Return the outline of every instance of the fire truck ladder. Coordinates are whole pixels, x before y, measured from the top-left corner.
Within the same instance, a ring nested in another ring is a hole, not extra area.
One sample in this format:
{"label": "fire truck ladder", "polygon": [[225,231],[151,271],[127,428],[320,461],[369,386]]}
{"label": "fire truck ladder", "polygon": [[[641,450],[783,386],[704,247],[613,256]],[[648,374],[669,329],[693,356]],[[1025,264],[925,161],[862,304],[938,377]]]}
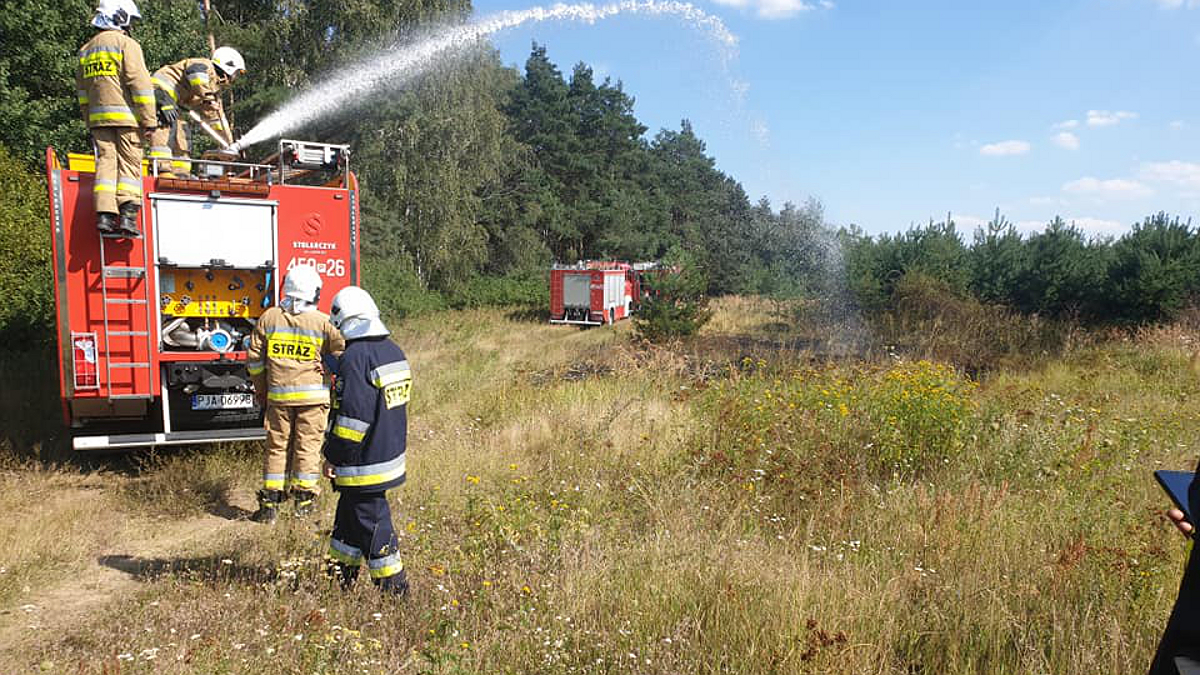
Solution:
{"label": "fire truck ladder", "polygon": [[[152,309],[147,273],[145,239],[140,246],[132,246],[128,262],[120,265],[111,265],[106,250],[106,243],[113,237],[100,235],[100,255],[101,269],[100,282],[103,305],[104,353],[106,369],[105,385],[108,392],[108,400],[152,399],[153,395],[149,393],[113,394],[112,370],[131,370],[131,389],[136,389],[136,371],[143,370],[147,372],[148,382],[152,381],[151,372],[153,357],[149,328],[152,324]],[[144,361],[135,361],[137,340],[130,342],[129,361],[113,363],[110,337],[145,338],[140,342],[145,345]],[[135,307],[144,306],[146,313],[146,330],[133,330]],[[128,306],[127,319],[110,318],[109,306]],[[127,279],[123,288],[110,288],[109,279]],[[130,330],[111,330],[111,323],[126,324]],[[141,290],[140,296],[135,288],[140,284]],[[151,389],[148,383],[147,392]]]}

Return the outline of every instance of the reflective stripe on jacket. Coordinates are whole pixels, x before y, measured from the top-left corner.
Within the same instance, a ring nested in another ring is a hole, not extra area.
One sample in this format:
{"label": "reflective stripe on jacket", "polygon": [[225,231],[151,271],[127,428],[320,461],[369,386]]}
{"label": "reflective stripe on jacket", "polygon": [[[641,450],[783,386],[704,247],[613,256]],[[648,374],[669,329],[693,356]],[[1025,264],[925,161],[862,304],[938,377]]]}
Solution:
{"label": "reflective stripe on jacket", "polygon": [[411,393],[412,379],[410,367],[403,351],[386,337],[360,339],[349,342],[338,364],[332,412],[323,454],[334,467],[334,488],[340,491],[357,492],[380,492],[402,484],[406,474],[405,458],[407,422],[406,409]]}
{"label": "reflective stripe on jacket", "polygon": [[286,406],[329,404],[329,389],[321,364],[322,356],[339,354],[345,347],[344,338],[323,313],[314,311],[292,314],[278,307],[272,307],[265,312],[257,323],[251,337],[247,355],[247,369],[253,380],[257,391],[265,391],[268,404]]}
{"label": "reflective stripe on jacket", "polygon": [[167,92],[177,105],[187,109],[196,111],[212,127],[226,137],[229,142],[233,141],[231,130],[225,129],[223,125],[223,110],[220,94],[225,80],[219,77],[215,66],[211,60],[206,58],[188,58],[160,67],[152,76],[154,86]]}
{"label": "reflective stripe on jacket", "polygon": [[155,105],[152,85],[139,43],[120,30],[105,30],[99,32],[79,49],[76,73],[77,98],[87,127],[135,127],[152,128],[157,125]]}

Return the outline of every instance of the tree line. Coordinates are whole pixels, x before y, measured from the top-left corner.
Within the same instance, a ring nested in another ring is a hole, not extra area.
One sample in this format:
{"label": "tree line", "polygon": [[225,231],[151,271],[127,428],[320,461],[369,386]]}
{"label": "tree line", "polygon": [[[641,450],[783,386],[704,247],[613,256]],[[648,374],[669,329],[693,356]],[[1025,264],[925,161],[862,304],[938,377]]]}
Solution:
{"label": "tree line", "polygon": [[1073,224],[1056,217],[1040,232],[1022,235],[998,213],[992,221],[976,230],[968,243],[951,220],[911,228],[900,234],[871,237],[855,231],[842,231],[849,282],[857,298],[869,311],[890,307],[898,283],[908,275],[919,275],[942,282],[950,291],[971,296],[985,303],[1003,305],[1026,314],[1073,319],[1092,324],[1134,324],[1172,320],[1195,301],[1200,284],[1200,233],[1191,223],[1161,212],[1145,218],[1120,237],[1090,237]]}

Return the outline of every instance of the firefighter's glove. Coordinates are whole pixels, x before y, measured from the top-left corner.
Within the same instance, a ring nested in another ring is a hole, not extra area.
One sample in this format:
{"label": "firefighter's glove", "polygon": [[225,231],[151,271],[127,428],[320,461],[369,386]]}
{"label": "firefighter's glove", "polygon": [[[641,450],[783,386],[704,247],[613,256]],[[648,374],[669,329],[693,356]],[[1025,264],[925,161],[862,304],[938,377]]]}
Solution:
{"label": "firefighter's glove", "polygon": [[160,127],[171,127],[178,121],[178,111],[172,98],[168,92],[156,87],[155,90],[155,95],[157,106],[157,115]]}

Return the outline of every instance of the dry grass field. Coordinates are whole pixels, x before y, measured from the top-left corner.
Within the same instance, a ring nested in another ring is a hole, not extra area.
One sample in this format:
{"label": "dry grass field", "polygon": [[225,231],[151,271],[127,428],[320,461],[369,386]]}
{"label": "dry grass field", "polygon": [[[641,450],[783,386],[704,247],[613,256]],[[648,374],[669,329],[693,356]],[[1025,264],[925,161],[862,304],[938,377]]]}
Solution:
{"label": "dry grass field", "polygon": [[1078,345],[1064,353],[982,373],[888,351],[833,358],[808,335],[796,334],[769,303],[733,298],[717,302],[715,320],[695,342],[670,348],[636,346],[629,325],[583,331],[534,323],[496,309],[447,312],[398,323],[394,335],[414,365],[408,484],[390,494],[413,592],[404,602],[379,596],[365,583],[345,594],[323,574],[334,497],[323,495],[317,516],[267,527],[246,522],[259,469],[258,447],[234,446],[53,462],[55,393],[29,376],[53,366],[13,359],[0,362],[0,375],[30,387],[0,394],[0,512],[0,673],[633,673],[656,674],[733,673],[1136,673],[1144,671],[1173,600],[1188,545],[1159,515],[1167,503],[1150,475],[1153,468],[1192,468],[1200,439],[1200,382],[1188,365],[1193,333],[1172,327]]}

